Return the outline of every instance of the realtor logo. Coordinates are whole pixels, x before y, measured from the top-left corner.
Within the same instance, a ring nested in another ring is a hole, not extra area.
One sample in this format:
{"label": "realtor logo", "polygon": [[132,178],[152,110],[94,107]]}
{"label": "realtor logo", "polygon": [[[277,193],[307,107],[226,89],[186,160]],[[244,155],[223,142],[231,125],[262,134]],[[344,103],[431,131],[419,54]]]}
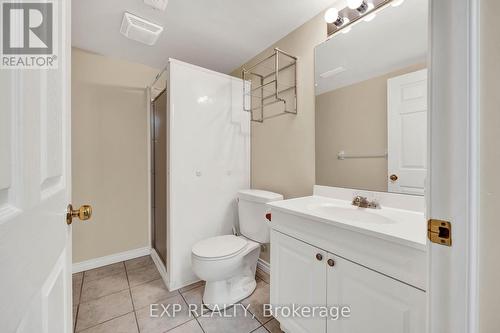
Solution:
{"label": "realtor logo", "polygon": [[1,27],[2,31],[1,54],[2,58],[0,64],[2,68],[56,68],[57,57],[54,53],[55,48],[54,41],[55,22],[54,17],[55,4],[51,1],[34,2],[10,0],[12,1],[1,1],[1,7],[2,11],[1,15],[2,21]]}

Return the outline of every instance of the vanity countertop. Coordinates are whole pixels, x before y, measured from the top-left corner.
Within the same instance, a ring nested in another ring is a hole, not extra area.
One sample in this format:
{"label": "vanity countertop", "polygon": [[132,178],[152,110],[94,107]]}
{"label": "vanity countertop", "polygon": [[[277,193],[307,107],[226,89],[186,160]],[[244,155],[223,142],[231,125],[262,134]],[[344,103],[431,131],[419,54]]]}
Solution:
{"label": "vanity countertop", "polygon": [[350,201],[337,199],[315,195],[311,196],[268,203],[272,210],[276,210],[309,219],[325,223],[328,223],[340,228],[362,233],[369,236],[375,237],[405,245],[419,250],[426,251],[426,226],[425,217],[422,212],[401,209],[383,206],[379,209],[361,208],[353,206]]}

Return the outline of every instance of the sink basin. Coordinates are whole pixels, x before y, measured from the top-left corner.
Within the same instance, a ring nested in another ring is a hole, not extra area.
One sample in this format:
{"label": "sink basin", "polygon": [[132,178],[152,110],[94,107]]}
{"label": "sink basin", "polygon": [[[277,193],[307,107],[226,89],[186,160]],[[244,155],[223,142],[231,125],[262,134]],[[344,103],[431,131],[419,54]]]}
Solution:
{"label": "sink basin", "polygon": [[393,224],[397,223],[397,222],[385,216],[378,214],[376,210],[366,208],[350,207],[342,207],[329,203],[323,203],[319,204],[312,204],[308,206],[308,209],[317,214],[319,214],[327,218],[331,218],[360,223],[373,224]]}

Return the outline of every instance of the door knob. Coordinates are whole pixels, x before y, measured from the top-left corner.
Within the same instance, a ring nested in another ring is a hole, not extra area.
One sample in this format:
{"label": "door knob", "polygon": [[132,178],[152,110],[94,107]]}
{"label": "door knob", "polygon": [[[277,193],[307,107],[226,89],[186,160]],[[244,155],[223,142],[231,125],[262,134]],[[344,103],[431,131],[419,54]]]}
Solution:
{"label": "door knob", "polygon": [[397,181],[398,180],[398,176],[394,174],[391,174],[393,175],[389,175],[391,176],[389,177],[391,181]]}
{"label": "door knob", "polygon": [[333,267],[335,265],[335,261],[332,259],[328,259],[327,263],[328,263],[329,266]]}
{"label": "door knob", "polygon": [[89,205],[83,205],[78,209],[74,210],[72,205],[70,203],[67,208],[66,220],[68,225],[72,224],[73,220],[73,218],[78,218],[83,221],[88,220],[91,218],[92,214],[92,207]]}
{"label": "door knob", "polygon": [[316,253],[316,259],[319,261],[321,261],[323,258],[322,254],[318,253],[317,255]]}

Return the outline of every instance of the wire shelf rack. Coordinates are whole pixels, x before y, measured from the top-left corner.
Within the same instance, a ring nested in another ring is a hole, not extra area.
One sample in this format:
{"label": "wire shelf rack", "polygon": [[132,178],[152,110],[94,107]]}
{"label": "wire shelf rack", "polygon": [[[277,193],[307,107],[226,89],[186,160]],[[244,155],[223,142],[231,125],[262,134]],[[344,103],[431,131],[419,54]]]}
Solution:
{"label": "wire shelf rack", "polygon": [[243,68],[242,73],[242,78],[245,83],[243,87],[244,110],[251,113],[251,117],[252,121],[263,123],[264,120],[288,114],[297,114],[297,62],[298,58],[283,51],[276,47],[272,54],[249,68]]}

